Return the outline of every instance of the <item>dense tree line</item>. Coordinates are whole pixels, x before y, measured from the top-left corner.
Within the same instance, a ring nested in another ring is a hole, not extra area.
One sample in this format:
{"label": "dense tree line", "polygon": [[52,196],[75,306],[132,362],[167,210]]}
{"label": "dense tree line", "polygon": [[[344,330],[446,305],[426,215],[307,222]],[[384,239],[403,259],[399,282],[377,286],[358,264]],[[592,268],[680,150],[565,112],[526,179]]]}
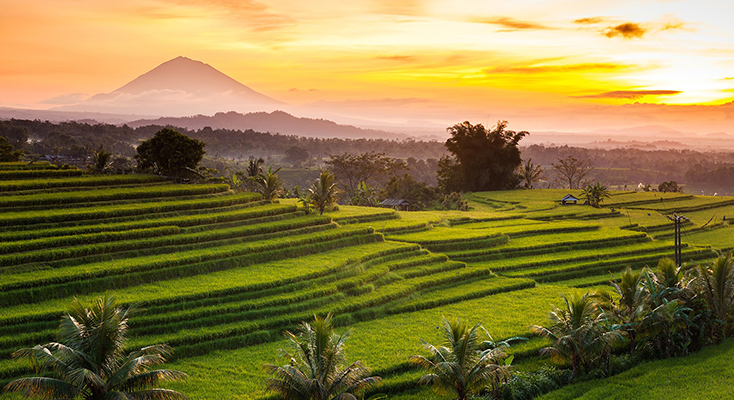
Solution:
{"label": "dense tree line", "polygon": [[[404,159],[409,167],[408,172],[417,181],[444,187],[443,193],[462,190],[462,180],[467,176],[475,177],[470,168],[465,170],[443,143],[438,141],[420,142],[409,140],[310,138],[257,132],[250,130],[213,129],[206,127],[199,130],[175,129],[188,136],[206,143],[208,166],[225,168],[225,164],[210,164],[216,160],[236,159],[245,160],[251,155],[268,160],[268,164],[291,165],[301,168],[319,168],[331,155],[346,154],[381,153],[388,157]],[[688,150],[593,149],[565,146],[552,146],[534,145],[523,147],[521,141],[518,148],[524,161],[532,160],[534,165],[540,165],[545,172],[543,178],[550,181],[534,187],[546,187],[553,181],[552,164],[571,156],[581,160],[591,160],[593,169],[586,179],[616,186],[644,184],[657,185],[665,181],[675,181],[679,183],[722,187],[719,191],[734,190],[731,176],[734,169],[734,152],[703,152]],[[135,155],[137,146],[165,127],[152,125],[134,128],[124,125],[100,124],[88,121],[54,123],[36,120],[0,120],[0,136],[7,138],[9,143],[25,153],[38,155],[53,154],[92,159],[95,151],[101,147],[113,154],[113,158],[125,157],[131,160]],[[438,170],[443,170],[443,174],[436,175]]]}

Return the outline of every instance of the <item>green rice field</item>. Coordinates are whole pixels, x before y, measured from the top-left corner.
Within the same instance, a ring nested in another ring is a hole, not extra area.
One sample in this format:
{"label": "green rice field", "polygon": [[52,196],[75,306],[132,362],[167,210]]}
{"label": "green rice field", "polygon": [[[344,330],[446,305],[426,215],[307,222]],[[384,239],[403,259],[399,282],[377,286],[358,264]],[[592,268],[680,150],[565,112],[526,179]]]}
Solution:
{"label": "green rice field", "polygon": [[[306,215],[294,200],[264,201],[257,194],[232,192],[227,185],[173,184],[159,177],[144,175],[92,176],[78,171],[0,162],[0,385],[31,372],[27,363],[11,359],[14,349],[53,341],[60,316],[74,296],[86,301],[112,290],[124,304],[137,303],[147,311],[131,320],[129,348],[167,342],[176,349],[170,367],[187,372],[189,379],[169,386],[196,399],[268,399],[262,364],[276,362],[278,349],[284,346],[282,333],[317,314],[334,313],[338,331],[352,330],[346,351],[350,360],[360,359],[385,381],[377,390],[397,399],[444,398],[416,385],[420,373],[406,363],[409,356],[421,352],[420,340],[437,342],[437,326],[443,315],[482,323],[496,340],[528,333],[528,326],[544,323],[551,304],[561,302],[561,293],[581,292],[588,286],[602,285],[627,266],[638,269],[673,255],[672,226],[664,215],[674,209],[691,214],[683,230],[683,261],[696,264],[714,259],[719,251],[734,248],[734,231],[722,217],[733,213],[734,198],[666,194],[663,202],[653,193],[617,192],[598,209],[580,205],[561,206],[558,201],[568,190],[540,190],[473,193],[468,196],[472,211],[399,212],[390,209],[343,206],[328,213]],[[544,362],[536,355],[543,342],[535,339],[512,349],[519,368]],[[643,364],[640,374],[654,374],[654,368],[668,368],[664,364]],[[0,400],[17,398],[1,394]]]}

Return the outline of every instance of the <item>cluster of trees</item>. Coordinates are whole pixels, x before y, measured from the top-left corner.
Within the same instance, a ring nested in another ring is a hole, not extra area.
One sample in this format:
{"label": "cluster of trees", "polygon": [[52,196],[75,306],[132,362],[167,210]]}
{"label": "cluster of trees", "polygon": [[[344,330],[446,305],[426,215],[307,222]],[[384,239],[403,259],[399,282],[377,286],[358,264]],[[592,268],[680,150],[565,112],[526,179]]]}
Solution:
{"label": "cluster of trees", "polygon": [[[734,334],[734,255],[720,256],[713,264],[685,268],[677,266],[669,259],[662,259],[655,270],[648,268],[639,271],[625,270],[618,281],[612,280],[614,292],[592,291],[581,295],[563,296],[563,305],[550,311],[548,326],[531,326],[531,333],[550,339],[550,345],[540,351],[560,367],[570,369],[572,378],[590,374],[608,376],[613,372],[614,357],[625,354],[640,358],[666,358],[686,355],[708,344],[717,343]],[[167,345],[154,345],[130,352],[125,351],[129,318],[138,311],[133,305],[127,308],[119,306],[114,296],[106,294],[87,307],[78,300],[74,301],[60,322],[59,341],[18,350],[12,355],[16,358],[27,358],[45,376],[20,378],[9,383],[3,390],[41,398],[55,398],[99,400],[111,398],[144,399],[156,398],[185,399],[183,394],[158,387],[160,383],[185,378],[183,372],[151,368],[163,364],[173,351]],[[289,348],[280,350],[284,365],[266,364],[262,367],[271,375],[266,388],[286,399],[321,400],[350,400],[381,383],[380,377],[370,375],[370,370],[359,361],[348,363],[344,351],[349,332],[337,334],[332,323],[332,315],[301,323],[298,333],[284,332]],[[479,394],[494,398],[513,398],[512,386],[527,385],[518,374],[512,372],[512,360],[505,351],[512,341],[527,339],[518,337],[495,342],[480,324],[470,326],[462,321],[443,318],[440,329],[444,342],[439,346],[421,341],[427,353],[410,357],[411,363],[426,371],[417,383],[430,386],[442,393],[450,393],[460,400]],[[383,394],[370,399],[385,398]]]}
{"label": "cluster of trees", "polygon": [[563,297],[564,305],[553,309],[549,315],[550,323],[549,327],[533,326],[532,331],[551,340],[551,346],[544,348],[541,353],[551,356],[551,360],[571,367],[574,375],[598,372],[609,376],[611,369],[610,358],[615,353],[628,353],[639,357],[656,358],[666,358],[685,355],[711,343],[717,343],[732,334],[732,324],[734,320],[734,258],[729,254],[719,258],[710,265],[701,265],[687,269],[677,266],[669,259],[662,259],[655,270],[647,268],[637,272],[627,269],[621,276],[619,281],[613,280],[614,293],[600,292],[589,292],[580,296]]}
{"label": "cluster of trees", "polygon": [[[256,132],[252,130],[203,129],[195,130],[153,125],[135,128],[89,122],[64,122],[58,123],[24,120],[0,121],[0,134],[17,150],[22,150],[27,154],[68,156],[80,160],[90,160],[96,150],[101,147],[113,154],[113,169],[132,168],[137,146],[164,128],[174,129],[194,139],[207,143],[209,166],[214,160],[245,159],[250,154],[276,165],[318,169],[330,155],[375,153],[401,160],[409,166],[407,172],[417,181],[437,186],[442,194],[454,192],[508,188],[521,179],[520,186],[549,187],[584,187],[583,181],[558,179],[546,173],[562,165],[558,161],[572,158],[582,161],[593,160],[593,170],[587,172],[585,179],[616,185],[658,184],[664,181],[684,182],[702,188],[716,188],[719,193],[734,190],[734,152],[702,152],[687,150],[594,149],[561,146],[532,145],[518,148],[517,143],[527,132],[511,132],[503,121],[490,128],[465,122],[449,128],[450,139],[444,143],[436,141],[418,142],[410,140],[356,139],[320,139]],[[533,171],[518,163],[518,151],[526,162],[534,161],[533,167],[546,171],[542,185],[536,178],[531,185],[522,177],[532,176]]]}

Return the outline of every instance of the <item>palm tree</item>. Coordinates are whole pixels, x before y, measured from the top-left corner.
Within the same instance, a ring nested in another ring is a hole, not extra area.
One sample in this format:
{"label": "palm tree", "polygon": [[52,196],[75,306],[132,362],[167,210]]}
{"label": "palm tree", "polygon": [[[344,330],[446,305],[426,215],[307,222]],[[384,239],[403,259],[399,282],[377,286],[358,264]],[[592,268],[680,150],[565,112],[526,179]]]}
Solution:
{"label": "palm tree", "polygon": [[636,344],[637,326],[647,310],[647,296],[648,292],[645,290],[644,283],[645,274],[639,272],[635,272],[629,267],[623,271],[619,281],[613,279],[611,283],[619,297],[618,304],[614,309],[614,314],[621,325],[621,329],[626,333],[630,343],[630,350],[634,351]]}
{"label": "palm tree", "polygon": [[109,167],[112,160],[112,154],[106,150],[101,144],[93,153],[93,168],[94,172],[101,173],[105,172]]}
{"label": "palm tree", "polygon": [[274,172],[271,165],[267,172],[261,173],[256,176],[254,180],[258,185],[258,190],[263,196],[267,200],[273,201],[279,196],[283,189],[283,182],[277,174],[281,168],[277,168]]}
{"label": "palm tree", "polygon": [[503,342],[495,346],[486,346],[487,342],[482,342],[480,336],[484,330],[479,323],[470,328],[458,319],[452,322],[443,317],[442,330],[446,346],[437,347],[422,341],[423,346],[431,353],[431,359],[420,355],[415,355],[410,358],[411,362],[430,372],[419,379],[419,384],[432,385],[435,390],[446,393],[454,393],[458,400],[465,400],[470,393],[476,393],[488,385],[496,387],[510,377],[510,366],[505,362],[506,356],[504,349],[508,345]]}
{"label": "palm tree", "polygon": [[561,363],[570,362],[575,376],[582,371],[588,371],[600,360],[604,360],[607,365],[612,343],[623,340],[620,330],[611,329],[607,314],[601,310],[592,293],[587,293],[582,296],[575,295],[568,298],[564,295],[562,297],[566,306],[562,309],[556,307],[548,314],[552,325],[548,328],[536,325],[531,327],[531,332],[551,339],[553,345],[541,349],[541,355],[549,355],[552,361]]}
{"label": "palm tree", "polygon": [[288,362],[284,367],[266,363],[263,368],[275,377],[268,379],[267,389],[277,393],[285,400],[356,400],[354,392],[375,386],[382,380],[378,377],[369,376],[369,371],[359,360],[346,366],[346,357],[343,348],[350,332],[338,336],[334,331],[331,314],[323,318],[315,316],[312,323],[302,322],[299,336],[286,330],[285,335],[291,347],[290,351],[280,349],[280,356]]}
{"label": "palm tree", "polygon": [[319,178],[316,180],[308,190],[311,203],[319,210],[320,215],[323,215],[324,211],[336,202],[339,191],[336,186],[335,180],[336,179],[333,173],[326,171],[322,171]]}
{"label": "palm tree", "polygon": [[713,312],[713,316],[718,320],[718,325],[716,334],[716,338],[719,342],[724,336],[726,326],[730,324],[734,318],[734,256],[730,253],[724,256],[721,256],[708,267],[700,265],[696,268],[697,279],[695,284],[697,291],[701,294],[709,308]]}
{"label": "palm tree", "polygon": [[159,382],[180,379],[186,376],[183,372],[167,370],[156,370],[145,372],[148,368],[163,364],[172,351],[168,345],[152,345],[125,355],[123,350],[125,345],[129,318],[136,310],[133,306],[124,309],[119,307],[114,296],[107,294],[93,301],[89,309],[76,299],[71,304],[68,312],[63,316],[59,329],[59,343],[54,342],[18,350],[12,356],[27,358],[36,369],[50,372],[53,377],[27,377],[12,381],[3,389],[7,392],[24,392],[27,396],[44,399],[83,399],[87,400],[120,399],[160,399],[164,400],[187,399],[183,394],[171,390],[157,388]]}
{"label": "palm tree", "polygon": [[257,176],[263,172],[261,165],[265,163],[264,159],[260,158],[256,159],[252,156],[250,156],[248,164],[246,171],[249,178],[253,178]]}
{"label": "palm tree", "polygon": [[535,183],[540,180],[543,172],[541,165],[534,165],[529,158],[525,163],[521,164],[518,170],[518,177],[520,178],[523,188],[528,189],[532,189],[534,184]]}
{"label": "palm tree", "polygon": [[606,198],[611,197],[611,194],[607,187],[603,184],[596,181],[595,183],[587,185],[583,190],[583,195],[586,199],[589,204],[590,205],[596,208],[599,208],[601,202]]}

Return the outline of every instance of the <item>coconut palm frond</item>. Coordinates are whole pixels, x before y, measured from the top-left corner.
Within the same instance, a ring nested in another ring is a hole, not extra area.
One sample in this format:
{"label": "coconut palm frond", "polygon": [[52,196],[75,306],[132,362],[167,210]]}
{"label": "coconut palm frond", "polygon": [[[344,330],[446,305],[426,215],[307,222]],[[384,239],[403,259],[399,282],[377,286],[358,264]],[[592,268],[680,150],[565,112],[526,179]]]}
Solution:
{"label": "coconut palm frond", "polygon": [[[76,298],[70,305],[68,311],[62,318],[59,328],[59,341],[16,351],[13,356],[28,358],[40,370],[47,370],[53,374],[53,378],[23,378],[12,382],[7,386],[8,390],[21,389],[29,393],[47,393],[42,398],[76,398],[79,394],[86,396],[92,392],[96,398],[109,399],[127,399],[148,398],[152,399],[185,398],[181,393],[155,388],[157,382],[182,378],[186,375],[177,371],[161,370],[146,372],[149,367],[162,364],[172,351],[167,345],[148,346],[125,356],[123,352],[128,330],[128,318],[138,310],[133,306],[123,308],[118,306],[116,298],[109,293],[95,300],[88,308]],[[118,389],[145,390],[139,395]]]}
{"label": "coconut palm frond", "polygon": [[7,392],[24,393],[27,397],[36,397],[44,399],[71,399],[75,398],[78,392],[74,386],[62,380],[53,378],[43,377],[29,377],[14,380],[5,386],[4,391]]}

